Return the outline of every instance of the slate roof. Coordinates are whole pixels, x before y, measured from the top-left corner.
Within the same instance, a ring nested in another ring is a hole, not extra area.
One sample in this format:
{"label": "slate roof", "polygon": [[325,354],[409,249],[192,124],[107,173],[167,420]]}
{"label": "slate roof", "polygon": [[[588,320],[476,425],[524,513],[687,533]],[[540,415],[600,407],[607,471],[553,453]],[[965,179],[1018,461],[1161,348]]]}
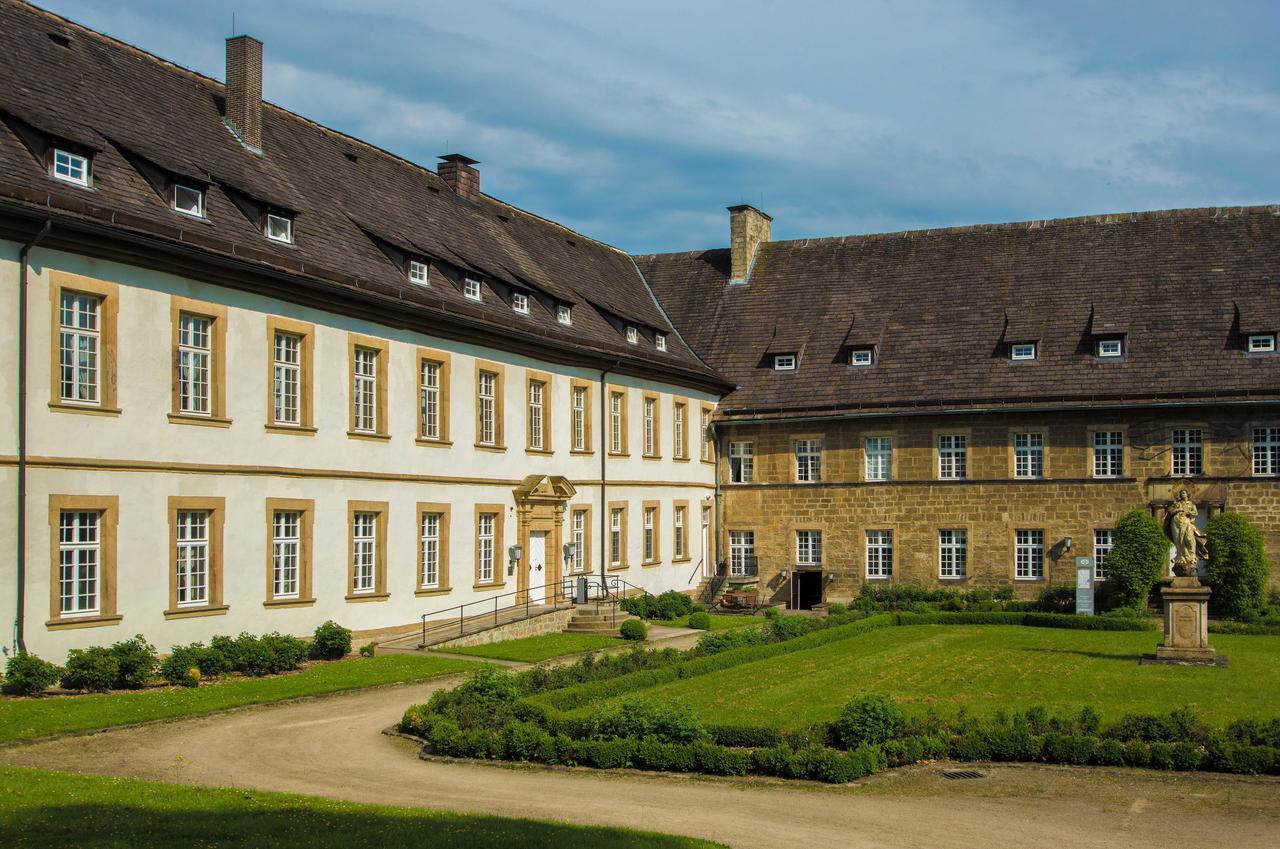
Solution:
{"label": "slate roof", "polygon": [[[436,173],[271,105],[263,105],[264,156],[247,151],[222,124],[222,84],[24,3],[0,0],[0,202],[10,210],[52,212],[69,220],[86,219],[219,255],[380,296],[384,309],[424,331],[442,332],[440,318],[457,315],[488,330],[495,347],[520,338],[653,373],[674,381],[723,388],[727,385],[677,338],[628,254],[485,195],[473,201],[457,196]],[[52,179],[18,134],[24,126],[93,150],[93,189],[81,189]],[[395,247],[447,263],[458,275],[479,273],[496,288],[486,291],[484,305],[465,300],[457,286],[436,277],[429,289],[411,283],[370,235]],[[207,184],[207,221],[197,221],[173,211],[139,169],[153,167]],[[295,245],[269,242],[233,201],[236,193],[295,214]],[[509,286],[533,292],[530,317],[513,313]],[[574,304],[571,328],[555,322],[556,301]],[[642,327],[640,345],[628,345],[621,331],[626,322]],[[655,350],[652,332],[669,332],[666,353]]]}
{"label": "slate roof", "polygon": [[[861,236],[772,242],[762,245],[747,284],[730,286],[728,249],[637,257],[637,263],[689,344],[738,386],[721,404],[721,416],[782,416],[1019,406],[1256,399],[1280,399],[1280,355],[1245,355],[1247,334],[1280,331],[1280,206],[1162,211]],[[1125,335],[1124,358],[1100,361],[1093,353],[1098,335]],[[783,343],[801,356],[795,372],[773,372],[768,364]],[[876,363],[868,368],[847,366],[847,348],[876,346]],[[1009,361],[1008,344],[1031,341],[1040,343],[1037,361]]]}

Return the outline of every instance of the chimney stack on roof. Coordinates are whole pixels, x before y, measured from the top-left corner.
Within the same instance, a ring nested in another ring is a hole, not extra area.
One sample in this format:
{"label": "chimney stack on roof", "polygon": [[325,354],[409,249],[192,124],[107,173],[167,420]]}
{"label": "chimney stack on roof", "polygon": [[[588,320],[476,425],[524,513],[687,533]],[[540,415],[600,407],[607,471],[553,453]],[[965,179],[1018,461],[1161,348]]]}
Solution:
{"label": "chimney stack on roof", "polygon": [[437,173],[453,190],[458,196],[474,200],[480,196],[480,177],[478,169],[472,167],[480,163],[461,154],[449,154],[438,157],[442,160],[438,165]]}
{"label": "chimney stack on roof", "polygon": [[750,205],[742,204],[729,207],[731,231],[730,247],[731,253],[731,283],[740,283],[745,281],[751,270],[759,247],[762,243],[770,241],[772,217]]}
{"label": "chimney stack on roof", "polygon": [[248,35],[241,35],[226,39],[225,122],[245,146],[259,152],[263,149],[262,126],[262,105],[263,43]]}

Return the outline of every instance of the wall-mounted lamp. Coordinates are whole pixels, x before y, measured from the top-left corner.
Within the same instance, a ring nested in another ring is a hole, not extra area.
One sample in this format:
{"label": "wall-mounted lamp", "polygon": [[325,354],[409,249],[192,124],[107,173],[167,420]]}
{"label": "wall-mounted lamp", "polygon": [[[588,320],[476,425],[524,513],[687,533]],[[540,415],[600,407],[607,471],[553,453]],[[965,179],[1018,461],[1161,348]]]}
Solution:
{"label": "wall-mounted lamp", "polygon": [[515,565],[522,559],[523,553],[523,548],[519,545],[511,545],[508,550],[509,563],[508,572],[508,576],[513,576],[515,573]]}
{"label": "wall-mounted lamp", "polygon": [[1065,536],[1062,541],[1063,551],[1071,551],[1073,546],[1073,539],[1069,536]]}
{"label": "wall-mounted lamp", "polygon": [[829,584],[833,582],[835,578],[835,573],[828,573],[826,576],[826,583]]}
{"label": "wall-mounted lamp", "polygon": [[567,566],[569,564],[574,560],[577,550],[576,544],[572,542],[563,544],[563,549],[564,561]]}
{"label": "wall-mounted lamp", "polygon": [[784,580],[788,578],[789,573],[789,569],[783,568],[779,573],[780,577]]}

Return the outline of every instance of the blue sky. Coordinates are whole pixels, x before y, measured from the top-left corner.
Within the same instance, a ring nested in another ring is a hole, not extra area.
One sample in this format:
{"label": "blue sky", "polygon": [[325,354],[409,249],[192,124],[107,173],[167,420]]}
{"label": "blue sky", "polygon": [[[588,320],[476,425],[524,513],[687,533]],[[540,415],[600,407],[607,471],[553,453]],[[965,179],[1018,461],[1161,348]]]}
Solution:
{"label": "blue sky", "polygon": [[432,168],[445,148],[481,160],[482,186],[490,194],[636,253],[722,246],[728,241],[727,205],[750,201],[774,215],[773,238],[796,238],[1159,208],[1280,202],[1280,64],[1275,61],[1280,9],[1276,2],[890,2],[735,0],[555,3],[406,0],[274,0],[270,3],[176,2],[169,0],[44,0],[49,9],[221,80],[233,10],[239,29],[265,41],[267,99]]}

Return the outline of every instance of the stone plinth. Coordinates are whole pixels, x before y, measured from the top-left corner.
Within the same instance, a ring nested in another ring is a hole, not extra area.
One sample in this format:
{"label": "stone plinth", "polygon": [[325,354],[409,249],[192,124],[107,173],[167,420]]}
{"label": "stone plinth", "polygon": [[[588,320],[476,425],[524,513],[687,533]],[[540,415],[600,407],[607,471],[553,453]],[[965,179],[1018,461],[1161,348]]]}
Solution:
{"label": "stone plinth", "polygon": [[1208,632],[1208,602],[1211,592],[1194,577],[1179,577],[1174,579],[1171,586],[1162,588],[1161,595],[1164,602],[1164,641],[1157,649],[1155,655],[1144,655],[1143,662],[1226,666],[1226,657],[1219,657],[1214,648],[1209,645]]}

